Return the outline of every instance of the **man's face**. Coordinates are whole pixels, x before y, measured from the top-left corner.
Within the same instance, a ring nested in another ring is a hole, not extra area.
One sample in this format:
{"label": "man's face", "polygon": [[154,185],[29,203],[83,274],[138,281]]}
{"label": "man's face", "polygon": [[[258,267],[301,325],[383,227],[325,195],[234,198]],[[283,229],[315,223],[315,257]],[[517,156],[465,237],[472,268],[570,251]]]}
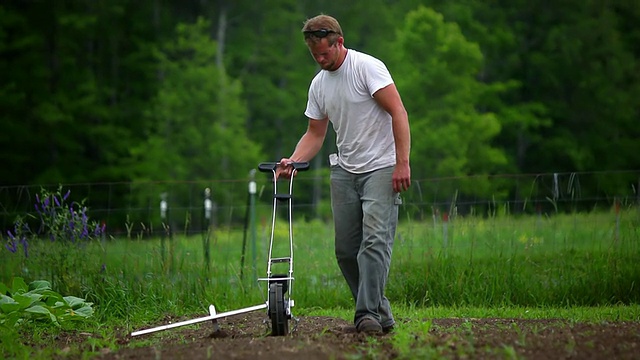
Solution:
{"label": "man's face", "polygon": [[307,43],[311,54],[315,60],[320,66],[324,70],[333,71],[338,68],[338,62],[340,55],[340,41],[338,41],[332,46],[329,45],[327,38],[323,38],[317,42]]}

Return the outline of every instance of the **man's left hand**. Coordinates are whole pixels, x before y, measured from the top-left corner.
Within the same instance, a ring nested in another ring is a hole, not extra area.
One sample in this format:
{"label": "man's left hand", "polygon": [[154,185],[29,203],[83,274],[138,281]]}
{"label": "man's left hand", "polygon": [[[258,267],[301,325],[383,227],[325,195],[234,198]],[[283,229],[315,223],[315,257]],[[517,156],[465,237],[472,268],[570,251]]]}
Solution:
{"label": "man's left hand", "polygon": [[411,174],[410,167],[407,163],[406,165],[397,164],[394,171],[392,179],[393,187],[395,192],[399,193],[407,190],[411,185]]}

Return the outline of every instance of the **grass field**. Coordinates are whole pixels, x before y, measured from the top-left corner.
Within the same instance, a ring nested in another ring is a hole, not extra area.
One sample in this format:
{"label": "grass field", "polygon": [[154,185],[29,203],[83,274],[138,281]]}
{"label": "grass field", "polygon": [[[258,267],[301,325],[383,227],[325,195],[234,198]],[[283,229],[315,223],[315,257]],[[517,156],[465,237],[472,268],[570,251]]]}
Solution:
{"label": "grass field", "polygon": [[[637,211],[627,211],[617,217],[611,213],[559,215],[551,217],[532,217],[458,218],[445,223],[403,221],[398,230],[388,288],[388,297],[394,302],[424,306],[573,306],[612,305],[620,303],[637,303],[640,299],[637,282],[640,278],[640,226]],[[131,317],[133,309],[140,309],[140,315],[150,305],[168,311],[191,311],[213,302],[226,309],[261,301],[265,295],[255,278],[265,276],[269,234],[268,223],[257,228],[255,245],[247,235],[243,268],[241,269],[244,233],[240,230],[225,231],[218,229],[209,236],[210,261],[206,264],[203,247],[206,235],[186,237],[179,234],[161,239],[115,239],[93,242],[80,247],[43,241],[30,245],[30,257],[2,251],[2,282],[8,282],[12,276],[49,280],[60,292],[86,296],[97,305],[98,313]],[[349,307],[352,301],[341,276],[333,255],[333,231],[331,226],[320,222],[299,222],[294,225],[294,293],[299,304],[310,306]],[[287,225],[276,224],[274,255],[288,254]]]}
{"label": "grass field", "polygon": [[[397,234],[387,294],[402,316],[441,317],[454,316],[504,316],[540,318],[555,317],[582,320],[640,320],[638,305],[640,301],[640,211],[630,208],[619,213],[611,212],[522,216],[504,214],[491,217],[456,217],[444,222],[440,219],[419,222],[402,218]],[[217,229],[210,235],[184,236],[177,231],[171,236],[151,239],[138,237],[134,229],[130,239],[102,239],[78,246],[47,241],[31,241],[28,255],[0,250],[0,280],[7,284],[15,275],[29,280],[49,280],[58,293],[83,297],[92,302],[95,310],[94,318],[82,326],[103,329],[106,339],[118,329],[132,331],[169,315],[180,316],[203,312],[212,303],[220,312],[261,304],[267,299],[264,288],[255,278],[265,276],[269,231],[268,221],[258,224],[254,244],[250,233],[247,237],[243,268],[242,263],[244,232],[240,229]],[[301,314],[331,314],[351,318],[352,301],[333,256],[333,231],[331,226],[318,221],[294,223],[294,286],[291,293]],[[287,224],[277,223],[274,256],[287,251]],[[60,330],[46,328],[20,343],[29,348],[34,342],[46,345],[48,332]],[[209,262],[204,255],[206,243],[210,253]],[[3,347],[11,336],[5,331]]]}

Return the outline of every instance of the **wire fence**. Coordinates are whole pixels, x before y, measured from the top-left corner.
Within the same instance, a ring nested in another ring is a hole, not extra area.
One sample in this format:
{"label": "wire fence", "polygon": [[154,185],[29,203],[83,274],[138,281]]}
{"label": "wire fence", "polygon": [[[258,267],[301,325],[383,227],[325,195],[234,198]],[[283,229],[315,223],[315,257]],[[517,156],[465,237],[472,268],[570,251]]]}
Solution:
{"label": "wire fence", "polygon": [[[35,217],[36,195],[44,190],[68,192],[72,200],[87,207],[90,218],[104,225],[108,235],[113,237],[134,236],[155,236],[170,229],[188,235],[204,232],[213,227],[235,228],[245,226],[251,200],[249,181],[255,181],[256,192],[254,199],[259,214],[269,214],[273,190],[272,181],[267,175],[248,179],[228,180],[121,182],[0,186],[0,227],[4,238],[12,228],[17,217]],[[636,207],[640,213],[640,170],[617,171],[527,174],[507,174],[442,178],[413,179],[411,188],[402,195],[401,219],[429,220],[461,216],[492,216],[498,214],[551,214],[565,212],[588,212],[615,207]],[[295,218],[331,220],[328,174],[325,169],[297,175],[294,186]],[[278,181],[279,192],[285,191],[285,180]]]}

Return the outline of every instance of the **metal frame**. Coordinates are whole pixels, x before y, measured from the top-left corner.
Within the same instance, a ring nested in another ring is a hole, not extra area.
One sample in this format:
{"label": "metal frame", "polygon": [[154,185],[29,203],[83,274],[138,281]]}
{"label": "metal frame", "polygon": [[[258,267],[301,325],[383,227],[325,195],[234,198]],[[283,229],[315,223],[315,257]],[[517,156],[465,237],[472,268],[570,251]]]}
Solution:
{"label": "metal frame", "polygon": [[[293,281],[293,231],[292,227],[293,189],[293,180],[297,171],[294,167],[289,183],[289,189],[288,194],[278,194],[277,189],[276,167],[270,169],[273,173],[273,194],[272,217],[270,241],[268,256],[267,273],[267,278],[258,278],[257,281],[267,281],[267,303],[269,303],[269,283],[275,280],[280,281],[286,281],[288,290],[285,302],[285,310],[288,317],[292,316],[290,308],[294,306],[294,302],[291,298]],[[288,205],[288,219],[289,227],[288,231],[289,245],[289,257],[283,257],[273,258],[274,229],[276,224],[277,202],[286,198]],[[288,276],[284,277],[273,278],[272,267],[274,263],[289,262]],[[267,170],[263,167],[261,171]]]}
{"label": "metal frame", "polygon": [[[263,172],[271,171],[273,175],[273,203],[271,231],[266,278],[258,278],[258,281],[267,281],[267,299],[265,303],[259,305],[221,313],[216,313],[214,305],[209,305],[209,316],[202,317],[143,330],[136,331],[131,333],[132,337],[194,324],[208,321],[212,321],[217,330],[217,319],[246,313],[264,309],[268,310],[269,304],[269,283],[275,281],[286,281],[288,290],[285,302],[285,310],[287,318],[292,318],[291,309],[294,305],[294,301],[291,297],[293,281],[293,234],[292,223],[293,193],[293,180],[298,170],[306,170],[308,167],[308,163],[291,163],[293,168],[289,184],[289,190],[288,194],[277,194],[277,169],[280,164],[276,162],[260,163],[259,170]],[[288,200],[289,242],[289,257],[272,258],[277,208],[277,202],[281,200]],[[289,267],[288,276],[273,278],[272,269],[274,263],[289,262]]]}

